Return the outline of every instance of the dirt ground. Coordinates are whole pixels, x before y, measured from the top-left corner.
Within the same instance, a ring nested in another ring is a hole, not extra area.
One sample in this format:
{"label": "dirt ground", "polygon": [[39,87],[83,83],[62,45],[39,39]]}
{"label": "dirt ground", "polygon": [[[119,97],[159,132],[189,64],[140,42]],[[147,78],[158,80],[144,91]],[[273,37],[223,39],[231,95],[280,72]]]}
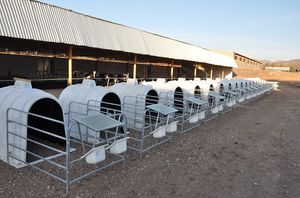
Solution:
{"label": "dirt ground", "polygon": [[[124,167],[120,165],[100,173],[84,181],[80,184],[71,187],[70,197],[116,197],[120,198],[143,197],[183,197],[224,198],[252,198],[256,197],[275,198],[292,198],[300,197],[300,134],[299,130],[300,108],[300,89],[294,85],[286,84],[281,84],[278,91],[273,92],[270,96],[265,96],[252,103],[237,108],[209,122],[205,125],[184,134],[174,136],[171,142],[154,149],[142,159],[130,158]],[[26,168],[18,170],[0,161],[0,197],[64,197],[64,189],[61,183],[51,179],[47,176],[30,168]]]}

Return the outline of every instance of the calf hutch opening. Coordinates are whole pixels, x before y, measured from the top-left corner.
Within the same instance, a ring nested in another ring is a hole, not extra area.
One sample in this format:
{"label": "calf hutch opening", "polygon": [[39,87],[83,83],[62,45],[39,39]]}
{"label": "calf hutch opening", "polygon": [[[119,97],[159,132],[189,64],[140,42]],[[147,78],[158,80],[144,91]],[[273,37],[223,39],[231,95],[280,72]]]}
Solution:
{"label": "calf hutch opening", "polygon": [[174,106],[175,108],[180,110],[182,112],[184,105],[183,103],[184,99],[183,90],[179,87],[178,86],[175,90],[174,97]]}
{"label": "calf hutch opening", "polygon": [[223,94],[224,92],[224,85],[222,84],[220,84],[219,91],[220,94]]}
{"label": "calf hutch opening", "polygon": [[194,92],[194,96],[197,98],[201,98],[201,93],[202,95],[201,91],[200,86],[197,85],[195,88]]}
{"label": "calf hutch opening", "polygon": [[214,91],[214,86],[211,84],[209,88],[209,91]]}
{"label": "calf hutch opening", "polygon": [[146,100],[145,102],[146,106],[149,105],[153,104],[157,104],[158,102],[158,95],[156,91],[154,90],[150,90],[146,95]]}
{"label": "calf hutch opening", "polygon": [[[27,139],[32,140],[54,147],[60,147],[64,150],[65,149],[66,141],[57,137],[43,133],[41,133],[35,129],[39,129],[65,138],[65,131],[64,126],[56,122],[38,117],[33,115],[39,115],[61,121],[63,122],[63,114],[61,106],[54,100],[49,98],[44,98],[35,102],[31,107],[29,111],[28,120],[28,126],[31,126],[27,130]],[[31,141],[27,141],[27,151],[37,154],[42,155],[50,155],[50,153],[41,146]],[[40,159],[32,154],[27,153],[26,160],[28,162],[32,162]]]}
{"label": "calf hutch opening", "polygon": [[113,113],[113,110],[116,110],[121,111],[121,103],[120,99],[115,93],[109,92],[102,98],[102,102],[100,104],[100,111],[103,112]]}
{"label": "calf hutch opening", "polygon": [[33,89],[30,82],[17,80],[14,86],[5,87],[0,89],[0,99],[1,103],[0,108],[1,117],[0,122],[0,128],[1,138],[0,147],[1,160],[2,160],[17,168],[20,168],[27,165],[27,163],[37,163],[65,151],[66,147],[66,138],[63,112],[61,107],[56,98],[50,94],[37,89]]}

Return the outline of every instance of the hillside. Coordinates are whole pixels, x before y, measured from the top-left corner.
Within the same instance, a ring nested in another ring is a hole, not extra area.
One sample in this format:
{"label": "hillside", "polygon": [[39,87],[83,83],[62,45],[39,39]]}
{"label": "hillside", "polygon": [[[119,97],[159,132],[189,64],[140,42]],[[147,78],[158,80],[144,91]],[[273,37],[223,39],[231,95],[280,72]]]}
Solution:
{"label": "hillside", "polygon": [[296,66],[300,67],[300,59],[292,59],[294,60],[282,61],[276,61],[264,60],[260,60],[260,62],[261,62],[265,65],[274,66],[285,67],[289,66],[290,67],[296,67]]}
{"label": "hillside", "polygon": [[269,71],[258,69],[253,69],[239,68],[233,70],[236,78],[250,78],[259,77],[265,80],[270,80],[284,82],[289,82],[293,83],[295,82],[300,83],[300,73],[290,72],[273,71]]}

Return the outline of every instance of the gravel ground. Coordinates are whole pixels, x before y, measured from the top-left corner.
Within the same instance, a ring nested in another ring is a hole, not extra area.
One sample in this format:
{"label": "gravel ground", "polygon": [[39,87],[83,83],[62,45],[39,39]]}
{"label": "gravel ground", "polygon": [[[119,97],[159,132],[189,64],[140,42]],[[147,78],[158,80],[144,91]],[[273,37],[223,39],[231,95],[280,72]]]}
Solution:
{"label": "gravel ground", "polygon": [[[300,197],[300,135],[299,131],[300,105],[300,89],[295,86],[287,85],[281,85],[280,90],[273,93],[245,106],[241,106],[228,113],[215,119],[200,127],[182,135],[175,136],[170,143],[165,144],[153,150],[143,159],[129,159],[125,166],[116,166],[84,181],[80,184],[71,187],[70,197],[116,197],[120,198],[143,197],[192,197],[217,198],[268,197],[273,198]],[[0,197],[64,197],[64,189],[62,185],[46,176],[29,168],[17,170],[0,161]]]}

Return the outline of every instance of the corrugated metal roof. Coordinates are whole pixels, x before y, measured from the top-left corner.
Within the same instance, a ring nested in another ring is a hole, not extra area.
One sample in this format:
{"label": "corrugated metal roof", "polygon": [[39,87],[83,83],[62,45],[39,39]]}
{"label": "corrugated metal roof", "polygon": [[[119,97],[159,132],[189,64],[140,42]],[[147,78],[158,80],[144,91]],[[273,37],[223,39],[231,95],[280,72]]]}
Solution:
{"label": "corrugated metal roof", "polygon": [[186,43],[158,35],[122,25],[99,19],[44,3],[30,0],[0,0],[0,36],[48,42],[61,43],[72,45],[89,47],[119,51],[167,58],[197,62],[230,67],[238,67],[232,58]]}

